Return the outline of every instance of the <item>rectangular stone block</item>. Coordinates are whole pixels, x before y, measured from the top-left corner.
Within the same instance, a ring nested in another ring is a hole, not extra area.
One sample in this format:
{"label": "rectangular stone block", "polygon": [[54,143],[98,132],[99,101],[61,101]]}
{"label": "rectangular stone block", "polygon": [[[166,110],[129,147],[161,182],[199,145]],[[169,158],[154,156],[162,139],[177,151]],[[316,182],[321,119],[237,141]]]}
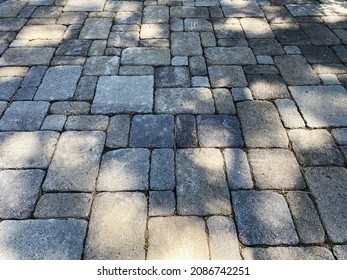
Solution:
{"label": "rectangular stone block", "polygon": [[35,48],[18,48],[14,47],[12,48],[8,48],[5,52],[0,59],[0,66],[20,66],[45,65],[49,65],[50,61],[53,56],[55,49],[50,47],[40,48],[41,47]]}
{"label": "rectangular stone block", "polygon": [[171,33],[171,51],[173,56],[197,56],[202,55],[202,49],[200,40],[199,33],[195,32],[175,32]]}
{"label": "rectangular stone block", "polygon": [[205,230],[205,224],[202,218],[198,217],[158,217],[150,219],[148,224],[149,234],[147,259],[152,260],[205,260],[209,259],[208,239]]}
{"label": "rectangular stone block", "polygon": [[3,100],[10,101],[14,94],[15,94],[17,90],[20,86],[22,81],[22,78],[10,77],[0,77],[0,100]]}
{"label": "rectangular stone block", "polygon": [[276,99],[274,102],[277,107],[278,110],[282,121],[285,127],[288,128],[292,129],[297,128],[304,128],[305,124],[293,100],[289,99]]}
{"label": "rectangular stone block", "polygon": [[105,136],[104,132],[64,132],[61,136],[57,145],[57,148],[48,170],[43,186],[44,191],[79,191],[90,192],[94,190],[97,174],[98,176],[99,164],[102,151],[104,146]]}
{"label": "rectangular stone block", "polygon": [[246,146],[253,148],[263,148],[270,147],[287,148],[289,142],[285,130],[282,125],[276,107],[272,103],[265,101],[246,101],[237,104],[237,107],[241,123],[242,130]]}
{"label": "rectangular stone block", "polygon": [[58,220],[51,219],[47,220],[30,220],[18,221],[12,220],[2,221],[0,225],[0,246],[2,249],[0,252],[0,259],[5,260],[80,260],[83,252],[83,244],[85,237],[88,223],[83,220],[72,219],[64,220]]}
{"label": "rectangular stone block", "polygon": [[91,107],[91,111],[93,114],[128,113],[148,113],[152,111],[153,101],[153,92],[154,80],[153,76],[104,76],[99,78],[95,96]]}
{"label": "rectangular stone block", "polygon": [[59,133],[53,132],[5,132],[0,134],[0,168],[5,169],[14,168],[12,169],[25,168],[40,168],[44,169],[47,168],[51,160],[59,135]]}
{"label": "rectangular stone block", "polygon": [[181,114],[212,114],[215,112],[214,103],[211,91],[206,88],[167,88],[165,89],[159,89],[155,91],[155,112],[158,113]]}
{"label": "rectangular stone block", "polygon": [[171,59],[170,50],[166,48],[127,48],[122,52],[121,63],[124,65],[149,65],[153,66],[170,65]]}
{"label": "rectangular stone block", "polygon": [[98,130],[105,131],[107,128],[109,122],[109,118],[106,116],[102,115],[98,115],[92,116],[88,115],[86,116],[69,116],[66,122],[65,127],[66,130],[78,130],[82,131],[89,130]]}
{"label": "rectangular stone block", "polygon": [[258,38],[266,38],[270,39],[275,37],[271,29],[269,24],[266,19],[252,18],[242,18],[241,17],[240,22],[247,38],[251,39]]}
{"label": "rectangular stone block", "polygon": [[106,146],[110,148],[126,147],[128,144],[128,138],[130,127],[130,117],[127,115],[117,115],[110,118],[110,122],[107,131]]}
{"label": "rectangular stone block", "polygon": [[144,194],[136,192],[120,193],[102,193],[97,195],[94,201],[89,226],[89,230],[84,253],[85,259],[94,260],[145,260],[145,251],[144,246],[146,243],[145,238],[145,234],[147,219],[147,200]]}
{"label": "rectangular stone block", "polygon": [[151,191],[149,194],[149,210],[148,212],[149,216],[171,216],[175,214],[176,206],[176,202],[174,192],[170,191]]}
{"label": "rectangular stone block", "polygon": [[191,115],[178,115],[176,118],[176,144],[178,148],[192,148],[197,146],[197,135],[195,117]]}
{"label": "rectangular stone block", "polygon": [[254,55],[251,49],[247,47],[213,47],[205,49],[205,56],[208,64],[227,65],[232,64],[241,65],[256,64],[256,60]]}
{"label": "rectangular stone block", "polygon": [[72,98],[75,92],[76,87],[82,71],[82,67],[78,66],[56,66],[48,69],[36,94],[33,100],[46,100],[50,101],[57,100],[67,100]]}
{"label": "rectangular stone block", "polygon": [[246,87],[248,84],[245,76],[241,66],[231,66],[220,65],[216,66],[209,66],[208,69],[210,79],[212,87],[217,88],[228,87],[226,88],[237,87]]}
{"label": "rectangular stone block", "polygon": [[253,1],[242,1],[236,0],[238,1],[230,0],[222,0],[221,3],[222,8],[225,16],[229,18],[243,18],[260,17],[264,17],[264,15],[257,2]]}
{"label": "rectangular stone block", "polygon": [[60,25],[28,25],[23,27],[16,37],[16,39],[21,40],[25,39],[30,40],[60,40],[64,37],[63,36],[66,29],[66,26]]}
{"label": "rectangular stone block", "polygon": [[65,12],[70,11],[102,11],[104,7],[106,0],[90,0],[86,1],[74,0],[67,0],[67,4],[65,6],[63,11]]}
{"label": "rectangular stone block", "polygon": [[210,215],[227,215],[231,214],[231,208],[229,191],[223,167],[224,163],[222,155],[219,150],[212,148],[202,148],[198,149],[186,149],[178,150],[176,156],[176,170],[177,184],[176,188],[177,198],[177,210],[180,215],[197,215],[201,216]]}
{"label": "rectangular stone block", "polygon": [[112,25],[112,18],[87,18],[81,31],[79,37],[81,39],[107,39]]}
{"label": "rectangular stone block", "polygon": [[175,187],[175,175],[174,158],[174,154],[173,150],[169,149],[156,149],[152,151],[151,159],[150,180],[150,188],[153,190],[173,190]]}

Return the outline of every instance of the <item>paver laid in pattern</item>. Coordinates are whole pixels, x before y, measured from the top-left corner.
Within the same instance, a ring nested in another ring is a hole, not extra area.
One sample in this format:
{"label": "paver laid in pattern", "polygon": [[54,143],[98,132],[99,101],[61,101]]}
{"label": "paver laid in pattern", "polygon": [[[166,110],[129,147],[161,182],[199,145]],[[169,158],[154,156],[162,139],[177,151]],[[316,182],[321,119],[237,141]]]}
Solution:
{"label": "paver laid in pattern", "polygon": [[0,259],[172,260],[195,259],[226,260],[259,259],[338,260],[347,259],[347,214],[345,204],[347,197],[347,6],[344,1],[316,0],[254,0],[250,1],[232,0],[0,0]]}

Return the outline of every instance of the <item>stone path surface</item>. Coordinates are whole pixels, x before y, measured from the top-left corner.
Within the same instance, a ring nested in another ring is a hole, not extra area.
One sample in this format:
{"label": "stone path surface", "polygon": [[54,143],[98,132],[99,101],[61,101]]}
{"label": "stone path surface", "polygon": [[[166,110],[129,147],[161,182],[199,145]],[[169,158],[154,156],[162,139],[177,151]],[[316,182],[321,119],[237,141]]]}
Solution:
{"label": "stone path surface", "polygon": [[0,0],[0,259],[213,259],[347,259],[347,3],[341,0],[123,0]]}

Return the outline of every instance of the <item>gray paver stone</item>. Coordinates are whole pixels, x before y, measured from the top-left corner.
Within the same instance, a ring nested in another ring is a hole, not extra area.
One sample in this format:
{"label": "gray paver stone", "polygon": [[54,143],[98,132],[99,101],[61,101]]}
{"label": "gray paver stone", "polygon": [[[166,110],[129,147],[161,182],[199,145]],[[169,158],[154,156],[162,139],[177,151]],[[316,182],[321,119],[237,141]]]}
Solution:
{"label": "gray paver stone", "polygon": [[39,194],[41,184],[45,175],[45,172],[41,170],[2,170],[0,173],[0,219],[22,219],[29,218],[35,206],[35,204]]}
{"label": "gray paver stone", "polygon": [[127,115],[117,115],[110,118],[110,122],[107,131],[106,146],[110,148],[114,148],[125,147],[128,145],[128,138],[130,126],[130,117]]}
{"label": "gray paver stone", "polygon": [[87,56],[89,48],[91,44],[91,41],[87,40],[66,40],[61,43],[58,48],[55,54],[56,55],[75,56]]}
{"label": "gray paver stone", "polygon": [[145,241],[145,234],[147,218],[147,200],[144,194],[135,192],[131,193],[127,193],[102,193],[97,195],[94,201],[92,209],[88,235],[87,237],[84,255],[85,259],[104,260],[116,259],[121,260],[145,260],[145,251],[144,247]]}
{"label": "gray paver stone", "polygon": [[36,206],[34,214],[35,218],[66,218],[70,217],[81,218],[88,218],[90,212],[92,201],[92,195],[84,193],[46,193],[41,197]]}
{"label": "gray paver stone", "polygon": [[50,101],[71,99],[74,94],[78,80],[81,77],[82,67],[76,66],[56,66],[48,69],[38,90],[35,96],[34,100],[46,100]]}
{"label": "gray paver stone", "polygon": [[88,115],[84,116],[80,115],[81,116],[69,116],[66,122],[65,127],[66,130],[82,130],[80,131],[89,130],[101,130],[105,131],[107,128],[109,121],[108,117],[103,115],[96,115],[92,116]]}
{"label": "gray paver stone", "polygon": [[110,18],[87,18],[81,31],[79,37],[81,39],[107,39],[109,35],[109,32],[112,25],[112,19]]}
{"label": "gray paver stone", "polygon": [[16,37],[16,39],[20,40],[24,39],[31,40],[61,40],[66,30],[66,26],[60,25],[53,25],[47,24],[41,25],[27,25],[25,26],[21,29]]}
{"label": "gray paver stone", "polygon": [[64,12],[71,11],[102,11],[106,0],[89,0],[89,1],[85,3],[82,3],[78,0],[68,0],[66,5],[64,8]]}
{"label": "gray paver stone", "polygon": [[201,147],[243,147],[244,145],[239,122],[237,118],[233,116],[221,115],[205,115],[201,116],[198,116],[197,119],[198,135],[199,141]]}
{"label": "gray paver stone", "polygon": [[48,130],[59,131],[63,131],[64,126],[67,118],[65,115],[48,115],[44,120],[44,121],[41,127],[41,130]]}
{"label": "gray paver stone", "polygon": [[97,190],[101,191],[145,190],[148,190],[149,162],[150,152],[146,149],[120,149],[105,153],[102,158],[101,166],[97,183]]}
{"label": "gray paver stone", "polygon": [[265,99],[286,98],[290,98],[290,96],[285,83],[282,78],[278,75],[249,75],[247,76],[249,83],[249,87],[252,92],[254,99]]}
{"label": "gray paver stone", "polygon": [[325,130],[321,129],[313,130],[296,129],[288,131],[289,138],[292,143],[292,147],[300,164],[304,166],[329,165],[343,165],[344,160],[335,143],[331,135]]}
{"label": "gray paver stone", "polygon": [[48,65],[56,49],[50,47],[40,48],[41,47],[35,48],[23,48],[19,47],[19,48],[14,47],[12,48],[8,48],[5,52],[0,59],[0,66],[17,66]]}
{"label": "gray paver stone", "polygon": [[124,65],[150,65],[154,66],[169,65],[171,61],[170,50],[165,48],[127,48],[122,52],[121,63]]}
{"label": "gray paver stone", "polygon": [[317,45],[328,45],[326,46],[336,45],[340,44],[340,41],[336,35],[327,27],[321,24],[314,24],[308,23],[310,24],[304,24],[300,25],[300,28],[305,32],[312,44]]}
{"label": "gray paver stone", "polygon": [[260,17],[264,17],[264,15],[257,2],[251,1],[242,1],[236,0],[238,1],[228,0],[222,0],[221,3],[222,8],[225,16],[229,18],[237,18]]}
{"label": "gray paver stone", "polygon": [[150,219],[148,224],[149,234],[147,259],[152,260],[196,260],[209,259],[208,239],[205,230],[205,224],[202,218],[198,217],[158,217]]}
{"label": "gray paver stone", "polygon": [[53,132],[4,132],[0,134],[0,168],[4,169],[13,168],[47,168],[49,164],[58,139],[59,133]]}
{"label": "gray paver stone", "polygon": [[48,170],[46,178],[43,184],[43,189],[46,191],[82,191],[89,192],[93,191],[98,173],[100,159],[105,140],[105,134],[102,132],[74,132],[65,132],[61,135],[53,158]]}
{"label": "gray paver stone", "polygon": [[80,78],[80,79],[77,86],[74,97],[74,100],[88,100],[88,101],[93,99],[95,92],[96,85],[97,83],[98,77],[94,76],[84,76]]}
{"label": "gray paver stone", "polygon": [[207,74],[207,69],[205,59],[203,56],[194,56],[189,58],[189,66],[191,75],[202,76],[208,75]]}
{"label": "gray paver stone", "polygon": [[213,216],[207,219],[207,224],[209,235],[209,244],[210,248],[211,260],[241,260],[239,245],[236,228],[234,222],[231,218],[222,216]]}
{"label": "gray paver stone", "polygon": [[202,148],[200,149],[183,149],[178,151],[176,155],[176,170],[177,184],[176,188],[177,198],[177,210],[180,215],[197,215],[201,216],[208,215],[229,215],[231,212],[230,197],[223,167],[224,164],[222,155],[219,150],[211,148]]}
{"label": "gray paver stone", "polygon": [[174,214],[176,206],[175,197],[174,193],[170,191],[151,191],[149,194],[149,216],[170,216]]}
{"label": "gray paver stone", "polygon": [[339,145],[347,145],[347,128],[340,128],[338,129],[333,129],[331,132],[333,136]]}
{"label": "gray paver stone", "polygon": [[298,192],[291,192],[286,195],[287,201],[288,202],[297,231],[300,241],[305,244],[316,243],[324,243],[325,239],[325,233],[319,218],[318,214],[312,201],[306,193]]}
{"label": "gray paver stone", "polygon": [[90,109],[90,105],[88,102],[74,101],[63,101],[61,102],[55,102],[51,105],[50,109],[50,113],[52,114],[61,115],[81,115],[88,114]]}
{"label": "gray paver stone", "polygon": [[9,101],[11,98],[13,96],[20,85],[22,80],[22,78],[12,77],[0,77],[0,100],[2,100]]}
{"label": "gray paver stone", "polygon": [[191,147],[192,148],[197,146],[197,135],[195,117],[191,115],[178,115],[176,118],[176,143],[177,147],[182,148],[187,148]]}
{"label": "gray paver stone", "polygon": [[159,67],[155,69],[155,85],[158,87],[189,87],[190,85],[190,75],[189,71],[187,67],[181,67],[165,66],[163,67]]}
{"label": "gray paver stone", "polygon": [[199,33],[195,32],[172,32],[171,35],[171,51],[173,56],[197,56],[202,55],[202,49],[200,40]]}
{"label": "gray paver stone", "polygon": [[124,48],[127,47],[136,47],[138,46],[139,36],[138,32],[111,32],[109,36],[108,43],[108,47]]}
{"label": "gray paver stone", "polygon": [[173,150],[169,149],[156,149],[152,151],[151,163],[150,178],[150,188],[153,190],[173,190],[175,186],[175,179],[174,154]]}
{"label": "gray paver stone", "polygon": [[335,256],[336,256],[338,260],[347,260],[347,245],[337,245],[333,247],[333,251]]}
{"label": "gray paver stone", "polygon": [[198,7],[180,6],[170,7],[170,16],[174,18],[207,18],[209,17],[209,13],[207,8],[205,7]]}
{"label": "gray paver stone", "polygon": [[93,75],[97,76],[108,75],[116,75],[118,74],[119,66],[119,61],[120,61],[119,57],[115,56],[111,57],[105,56],[96,56],[94,57],[89,57],[86,62],[83,73],[85,75]]}
{"label": "gray paver stone", "polygon": [[153,97],[153,87],[154,81],[153,76],[104,76],[99,78],[95,96],[91,109],[92,114],[126,113],[134,112],[139,113],[148,113],[152,111]]}
{"label": "gray paver stone", "polygon": [[238,228],[240,241],[246,245],[282,245],[280,244],[294,245],[299,242],[289,210],[284,198],[280,194],[270,191],[237,191],[232,193],[232,200],[236,219],[236,223]]}
{"label": "gray paver stone", "polygon": [[247,81],[241,66],[230,66],[220,65],[218,66],[209,66],[208,69],[209,75],[211,82],[212,87],[244,87],[248,85]]}
{"label": "gray paver stone", "polygon": [[274,35],[271,29],[269,24],[266,19],[252,18],[242,18],[241,17],[240,22],[247,38],[251,39],[254,38],[270,38],[270,39],[274,38]]}
{"label": "gray paver stone", "polygon": [[169,20],[169,7],[163,6],[148,6],[144,8],[143,13],[143,18],[142,22],[145,23],[167,23]]}
{"label": "gray paver stone", "polygon": [[253,183],[250,168],[248,162],[246,153],[240,149],[224,149],[223,154],[225,161],[226,170],[228,182],[229,186],[231,190],[244,189],[253,189]]}
{"label": "gray paver stone", "polygon": [[314,195],[321,218],[330,240],[335,243],[345,243],[347,239],[347,209],[344,207],[347,196],[346,183],[347,185],[347,170],[342,167],[314,167],[306,169],[305,175],[308,186]]}
{"label": "gray paver stone", "polygon": [[51,219],[47,220],[2,221],[0,225],[0,246],[2,249],[0,253],[0,259],[7,260],[80,260],[83,252],[83,243],[87,229],[87,222],[83,220],[72,219],[64,220],[58,220]]}
{"label": "gray paver stone", "polygon": [[278,110],[282,121],[285,127],[288,128],[292,129],[297,128],[304,128],[305,124],[293,100],[289,99],[276,99],[274,102],[277,107]]}
{"label": "gray paver stone", "polygon": [[285,130],[282,125],[276,107],[272,103],[265,101],[246,101],[237,104],[237,108],[239,115],[243,134],[246,146],[252,148],[263,148],[270,147],[287,148],[289,142]]}
{"label": "gray paver stone", "polygon": [[253,98],[252,93],[248,87],[244,87],[242,88],[232,88],[231,90],[233,98],[235,102],[242,101],[247,101],[253,100]]}
{"label": "gray paver stone", "polygon": [[233,98],[229,90],[225,89],[214,89],[212,91],[216,106],[216,109],[217,113],[222,114],[236,114],[236,111],[235,106],[233,102]]}
{"label": "gray paver stone", "polygon": [[31,67],[23,81],[21,85],[23,87],[37,87],[39,86],[44,75],[47,70],[48,67],[46,66],[34,66],[32,67]]}
{"label": "gray paver stone", "polygon": [[21,30],[24,25],[27,21],[26,19],[22,18],[1,18],[0,21],[0,31],[3,32],[13,31],[17,31]]}
{"label": "gray paver stone", "polygon": [[213,47],[205,49],[205,56],[208,63],[211,64],[223,65],[234,64],[241,65],[256,64],[256,60],[254,55],[251,49],[247,47]]}
{"label": "gray paver stone", "polygon": [[302,175],[300,171],[299,165],[293,153],[284,149],[253,149],[248,151],[249,158],[256,185],[260,189],[268,189],[289,190],[298,189],[300,190],[305,189],[305,183]]}
{"label": "gray paver stone", "polygon": [[170,115],[135,115],[132,120],[132,124],[130,134],[130,140],[129,145],[132,147],[159,147],[157,148],[173,147],[174,117]]}

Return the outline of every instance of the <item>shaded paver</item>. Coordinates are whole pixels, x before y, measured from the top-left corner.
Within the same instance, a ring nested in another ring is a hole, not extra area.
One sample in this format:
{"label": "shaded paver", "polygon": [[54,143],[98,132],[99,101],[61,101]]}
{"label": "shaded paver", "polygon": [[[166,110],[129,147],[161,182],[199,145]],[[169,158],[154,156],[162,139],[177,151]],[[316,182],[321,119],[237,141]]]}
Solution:
{"label": "shaded paver", "polygon": [[255,0],[161,0],[155,1],[71,0],[0,0],[0,258],[5,259],[273,259],[346,259],[346,229],[347,91],[347,6],[343,1]]}

